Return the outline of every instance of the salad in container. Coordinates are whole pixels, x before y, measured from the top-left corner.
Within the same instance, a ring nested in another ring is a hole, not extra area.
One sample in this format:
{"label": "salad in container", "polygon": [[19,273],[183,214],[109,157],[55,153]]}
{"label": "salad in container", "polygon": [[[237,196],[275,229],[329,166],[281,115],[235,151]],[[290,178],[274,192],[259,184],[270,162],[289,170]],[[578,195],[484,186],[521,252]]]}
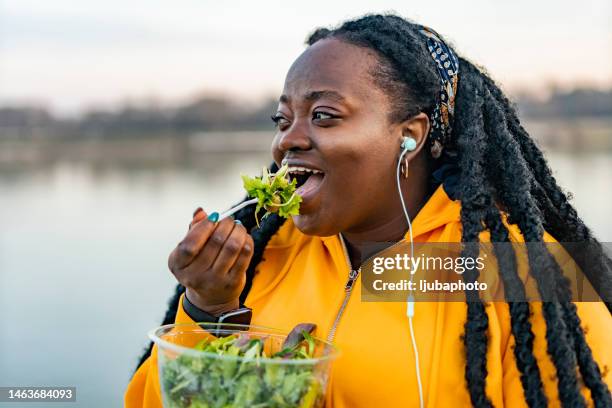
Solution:
{"label": "salad in container", "polygon": [[338,351],[332,344],[311,336],[316,325],[307,323],[299,324],[288,334],[272,328],[224,323],[190,323],[165,325],[150,331],[149,336],[158,347],[158,362],[160,383],[164,408],[319,408],[323,406],[330,364],[338,355]]}

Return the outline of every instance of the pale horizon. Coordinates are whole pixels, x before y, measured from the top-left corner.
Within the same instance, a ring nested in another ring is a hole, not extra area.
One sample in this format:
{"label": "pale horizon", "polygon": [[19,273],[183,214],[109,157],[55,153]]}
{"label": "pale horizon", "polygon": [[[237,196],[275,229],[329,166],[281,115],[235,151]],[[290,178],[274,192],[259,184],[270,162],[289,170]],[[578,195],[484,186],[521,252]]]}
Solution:
{"label": "pale horizon", "polygon": [[187,101],[199,95],[225,95],[253,102],[265,97],[276,97],[280,93],[286,72],[292,62],[303,50],[306,36],[319,26],[332,26],[346,19],[370,12],[393,11],[436,29],[452,43],[461,55],[484,67],[510,93],[528,92],[540,94],[554,86],[567,89],[576,87],[611,88],[612,84],[612,6],[608,0],[584,1],[579,8],[576,3],[547,1],[537,2],[520,0],[510,4],[495,4],[483,0],[468,2],[442,2],[408,5],[401,1],[381,1],[374,9],[365,0],[342,4],[319,1],[290,7],[280,1],[258,2],[236,1],[231,4],[192,0],[179,3],[156,0],[126,3],[115,0],[89,3],[63,0],[47,3],[29,0],[8,0],[0,4],[0,105],[40,105],[59,115],[77,114],[92,108],[111,108],[133,101],[157,100],[163,105]]}

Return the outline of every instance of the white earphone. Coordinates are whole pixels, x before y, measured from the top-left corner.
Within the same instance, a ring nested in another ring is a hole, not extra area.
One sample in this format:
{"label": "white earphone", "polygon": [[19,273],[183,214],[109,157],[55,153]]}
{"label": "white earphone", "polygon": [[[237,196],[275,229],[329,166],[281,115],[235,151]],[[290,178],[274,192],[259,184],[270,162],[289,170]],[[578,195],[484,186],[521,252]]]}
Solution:
{"label": "white earphone", "polygon": [[[401,146],[402,150],[397,163],[397,169],[396,173],[398,192],[405,217],[407,221],[409,229],[410,242],[411,260],[414,256],[414,249],[412,227],[410,217],[407,210],[401,188],[400,179],[400,173],[401,163],[404,157],[407,153],[416,149],[417,143],[415,139],[405,135],[402,139]],[[411,338],[415,359],[415,366],[420,402],[420,407],[424,408],[424,402],[420,372],[418,350],[415,338],[413,324],[413,319],[415,312],[414,297],[410,291],[407,301],[407,309],[406,313],[408,318]],[[410,285],[412,288],[412,281],[413,275],[411,272],[410,277]]]}

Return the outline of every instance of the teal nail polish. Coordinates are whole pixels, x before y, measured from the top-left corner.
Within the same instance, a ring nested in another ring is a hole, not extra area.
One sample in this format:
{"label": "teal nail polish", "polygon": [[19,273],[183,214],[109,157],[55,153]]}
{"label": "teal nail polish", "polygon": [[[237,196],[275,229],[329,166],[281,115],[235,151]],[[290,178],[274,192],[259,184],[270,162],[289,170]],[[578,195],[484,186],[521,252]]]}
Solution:
{"label": "teal nail polish", "polygon": [[238,225],[242,225],[242,222],[241,221],[236,219],[235,221],[234,219],[234,223]]}
{"label": "teal nail polish", "polygon": [[218,221],[219,217],[219,213],[218,212],[214,212],[210,214],[207,219],[212,222],[214,223]]}

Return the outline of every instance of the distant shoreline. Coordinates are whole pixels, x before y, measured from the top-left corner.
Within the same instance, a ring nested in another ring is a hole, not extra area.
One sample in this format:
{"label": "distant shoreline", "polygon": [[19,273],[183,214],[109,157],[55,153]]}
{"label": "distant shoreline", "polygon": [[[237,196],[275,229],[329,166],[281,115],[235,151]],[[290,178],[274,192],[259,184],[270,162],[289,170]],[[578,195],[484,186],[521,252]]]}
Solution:
{"label": "distant shoreline", "polygon": [[[156,163],[174,163],[198,161],[205,154],[230,154],[255,152],[262,153],[268,152],[275,132],[271,131],[244,131],[194,132],[184,135],[158,135],[150,136],[128,135],[116,135],[104,138],[55,138],[51,137],[29,138],[0,137],[0,166],[15,166],[42,165],[62,161],[84,162],[105,164]],[[523,125],[545,151],[582,153],[595,152],[612,152],[612,118],[578,118],[570,119],[525,120]]]}

